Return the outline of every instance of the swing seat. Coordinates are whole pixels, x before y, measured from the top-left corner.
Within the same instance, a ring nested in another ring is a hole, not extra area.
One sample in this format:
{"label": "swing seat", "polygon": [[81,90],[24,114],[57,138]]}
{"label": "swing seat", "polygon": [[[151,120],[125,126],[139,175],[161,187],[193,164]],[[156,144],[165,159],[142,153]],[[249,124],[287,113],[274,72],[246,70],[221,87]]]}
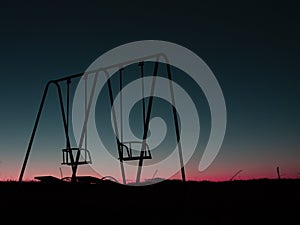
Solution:
{"label": "swing seat", "polygon": [[[61,164],[64,165],[78,165],[91,164],[92,162],[90,153],[87,149],[81,148],[65,148],[67,149],[62,149],[62,153],[63,159]],[[76,162],[76,156],[77,154],[81,154],[80,155],[78,162]],[[72,154],[74,161],[72,164],[71,155]]]}
{"label": "swing seat", "polygon": [[[152,157],[149,146],[147,143],[144,143],[145,145],[145,149],[144,153],[142,157],[140,155],[140,151],[136,149],[140,149],[142,148],[143,142],[139,141],[129,141],[127,142],[123,142],[119,143],[119,149],[121,158],[119,158],[119,160],[126,161],[140,160],[141,158],[144,159],[152,159]],[[136,151],[136,155],[132,153]],[[134,147],[136,148],[133,148]]]}

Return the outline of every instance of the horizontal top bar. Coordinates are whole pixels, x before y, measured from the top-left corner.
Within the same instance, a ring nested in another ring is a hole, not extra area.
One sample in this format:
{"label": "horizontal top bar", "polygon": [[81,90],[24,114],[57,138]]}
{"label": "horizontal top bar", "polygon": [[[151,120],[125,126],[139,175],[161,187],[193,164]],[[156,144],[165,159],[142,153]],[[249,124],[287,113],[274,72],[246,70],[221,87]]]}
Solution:
{"label": "horizontal top bar", "polygon": [[98,73],[102,71],[106,71],[117,67],[119,68],[123,68],[124,66],[132,64],[138,62],[142,62],[149,59],[154,58],[156,58],[158,62],[159,57],[163,57],[165,59],[166,63],[168,63],[168,59],[165,54],[161,53],[157,53],[159,54],[156,54],[139,58],[130,60],[124,62],[111,65],[110,65],[106,67],[101,67],[97,69],[80,73],[64,77],[54,80],[51,81],[54,82],[60,82],[72,79],[81,77],[84,75],[89,75],[94,73]]}

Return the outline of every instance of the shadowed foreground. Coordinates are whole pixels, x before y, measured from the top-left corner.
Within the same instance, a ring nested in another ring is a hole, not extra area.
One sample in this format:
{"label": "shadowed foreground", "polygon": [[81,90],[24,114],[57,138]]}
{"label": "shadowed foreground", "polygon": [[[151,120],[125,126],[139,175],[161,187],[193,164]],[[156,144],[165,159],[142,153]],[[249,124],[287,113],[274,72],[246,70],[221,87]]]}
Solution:
{"label": "shadowed foreground", "polygon": [[259,180],[216,182],[197,182],[165,181],[152,185],[136,187],[123,185],[110,181],[102,181],[95,184],[62,182],[49,183],[41,182],[0,182],[1,206],[1,212],[28,212],[24,218],[24,222],[40,216],[46,221],[53,222],[72,222],[88,224],[95,220],[97,224],[120,224],[121,220],[125,224],[172,224],[176,222],[182,224],[256,224],[282,221],[287,224],[298,224],[300,220],[299,212],[300,206],[300,179],[283,179],[279,180],[259,179]]}

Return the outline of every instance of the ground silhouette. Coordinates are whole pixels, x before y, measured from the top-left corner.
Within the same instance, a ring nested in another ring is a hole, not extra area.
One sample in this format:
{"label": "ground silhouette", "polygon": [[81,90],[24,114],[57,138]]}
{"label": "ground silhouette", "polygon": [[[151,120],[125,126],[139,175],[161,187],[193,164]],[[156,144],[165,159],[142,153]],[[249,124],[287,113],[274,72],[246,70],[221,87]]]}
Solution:
{"label": "ground silhouette", "polygon": [[[177,180],[166,180],[152,185],[142,186],[127,186],[108,180],[103,180],[93,183],[81,182],[75,183],[59,181],[55,182],[14,182],[0,182],[1,206],[2,214],[6,210],[15,212],[28,211],[28,216],[23,220],[36,218],[37,213],[44,220],[55,222],[73,222],[86,224],[96,220],[98,224],[204,224],[258,224],[282,221],[286,224],[299,223],[299,218],[298,214],[300,201],[300,179],[259,179],[255,180],[237,180],[220,182],[198,181],[189,181],[184,183]],[[105,222],[107,217],[110,222]]]}

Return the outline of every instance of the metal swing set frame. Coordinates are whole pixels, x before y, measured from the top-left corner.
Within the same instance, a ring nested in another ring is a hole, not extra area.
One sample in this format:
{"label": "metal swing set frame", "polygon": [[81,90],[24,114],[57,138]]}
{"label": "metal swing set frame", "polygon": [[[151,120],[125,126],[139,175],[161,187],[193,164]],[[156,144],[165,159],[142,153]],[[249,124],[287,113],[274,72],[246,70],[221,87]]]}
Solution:
{"label": "metal swing set frame", "polygon": [[[175,106],[174,90],[173,89],[171,69],[168,59],[162,52],[158,54],[152,55],[116,64],[90,71],[73,75],[60,78],[61,79],[51,80],[46,84],[35,121],[19,176],[19,181],[22,182],[25,171],[36,133],[49,89],[51,85],[55,86],[57,90],[59,103],[63,125],[66,142],[66,147],[62,151],[62,165],[66,165],[71,166],[72,172],[71,181],[76,183],[78,166],[92,163],[91,155],[87,147],[87,124],[98,77],[100,72],[104,72],[107,82],[114,126],[116,134],[116,140],[123,183],[126,184],[126,179],[123,161],[127,161],[138,160],[138,166],[136,178],[136,183],[140,182],[141,173],[144,159],[152,159],[150,148],[146,142],[151,114],[154,93],[159,63],[159,59],[163,58],[165,62],[169,84],[172,105]],[[122,76],[123,76],[124,67],[137,62],[141,70],[142,89],[143,125],[143,141],[123,141],[122,112],[122,92],[120,92],[120,119],[121,123],[120,128],[120,137],[117,123],[115,110],[113,104],[114,99],[111,82],[108,71],[110,69],[119,68],[119,90],[123,88]],[[69,131],[70,116],[70,85],[74,79],[83,77],[85,84],[85,118],[78,147],[71,147]],[[144,99],[144,61],[149,61],[152,59],[156,59],[152,76],[152,80],[147,110]],[[176,138],[180,164],[182,181],[186,180],[185,175],[179,129],[178,120],[175,107],[172,107],[173,118],[175,127]],[[140,155],[137,156],[133,155],[132,149],[132,144],[140,144],[141,148]],[[93,76],[93,82],[90,94],[88,97],[87,88],[87,80],[89,76]],[[64,103],[61,84],[61,83],[66,82],[66,107]]]}

